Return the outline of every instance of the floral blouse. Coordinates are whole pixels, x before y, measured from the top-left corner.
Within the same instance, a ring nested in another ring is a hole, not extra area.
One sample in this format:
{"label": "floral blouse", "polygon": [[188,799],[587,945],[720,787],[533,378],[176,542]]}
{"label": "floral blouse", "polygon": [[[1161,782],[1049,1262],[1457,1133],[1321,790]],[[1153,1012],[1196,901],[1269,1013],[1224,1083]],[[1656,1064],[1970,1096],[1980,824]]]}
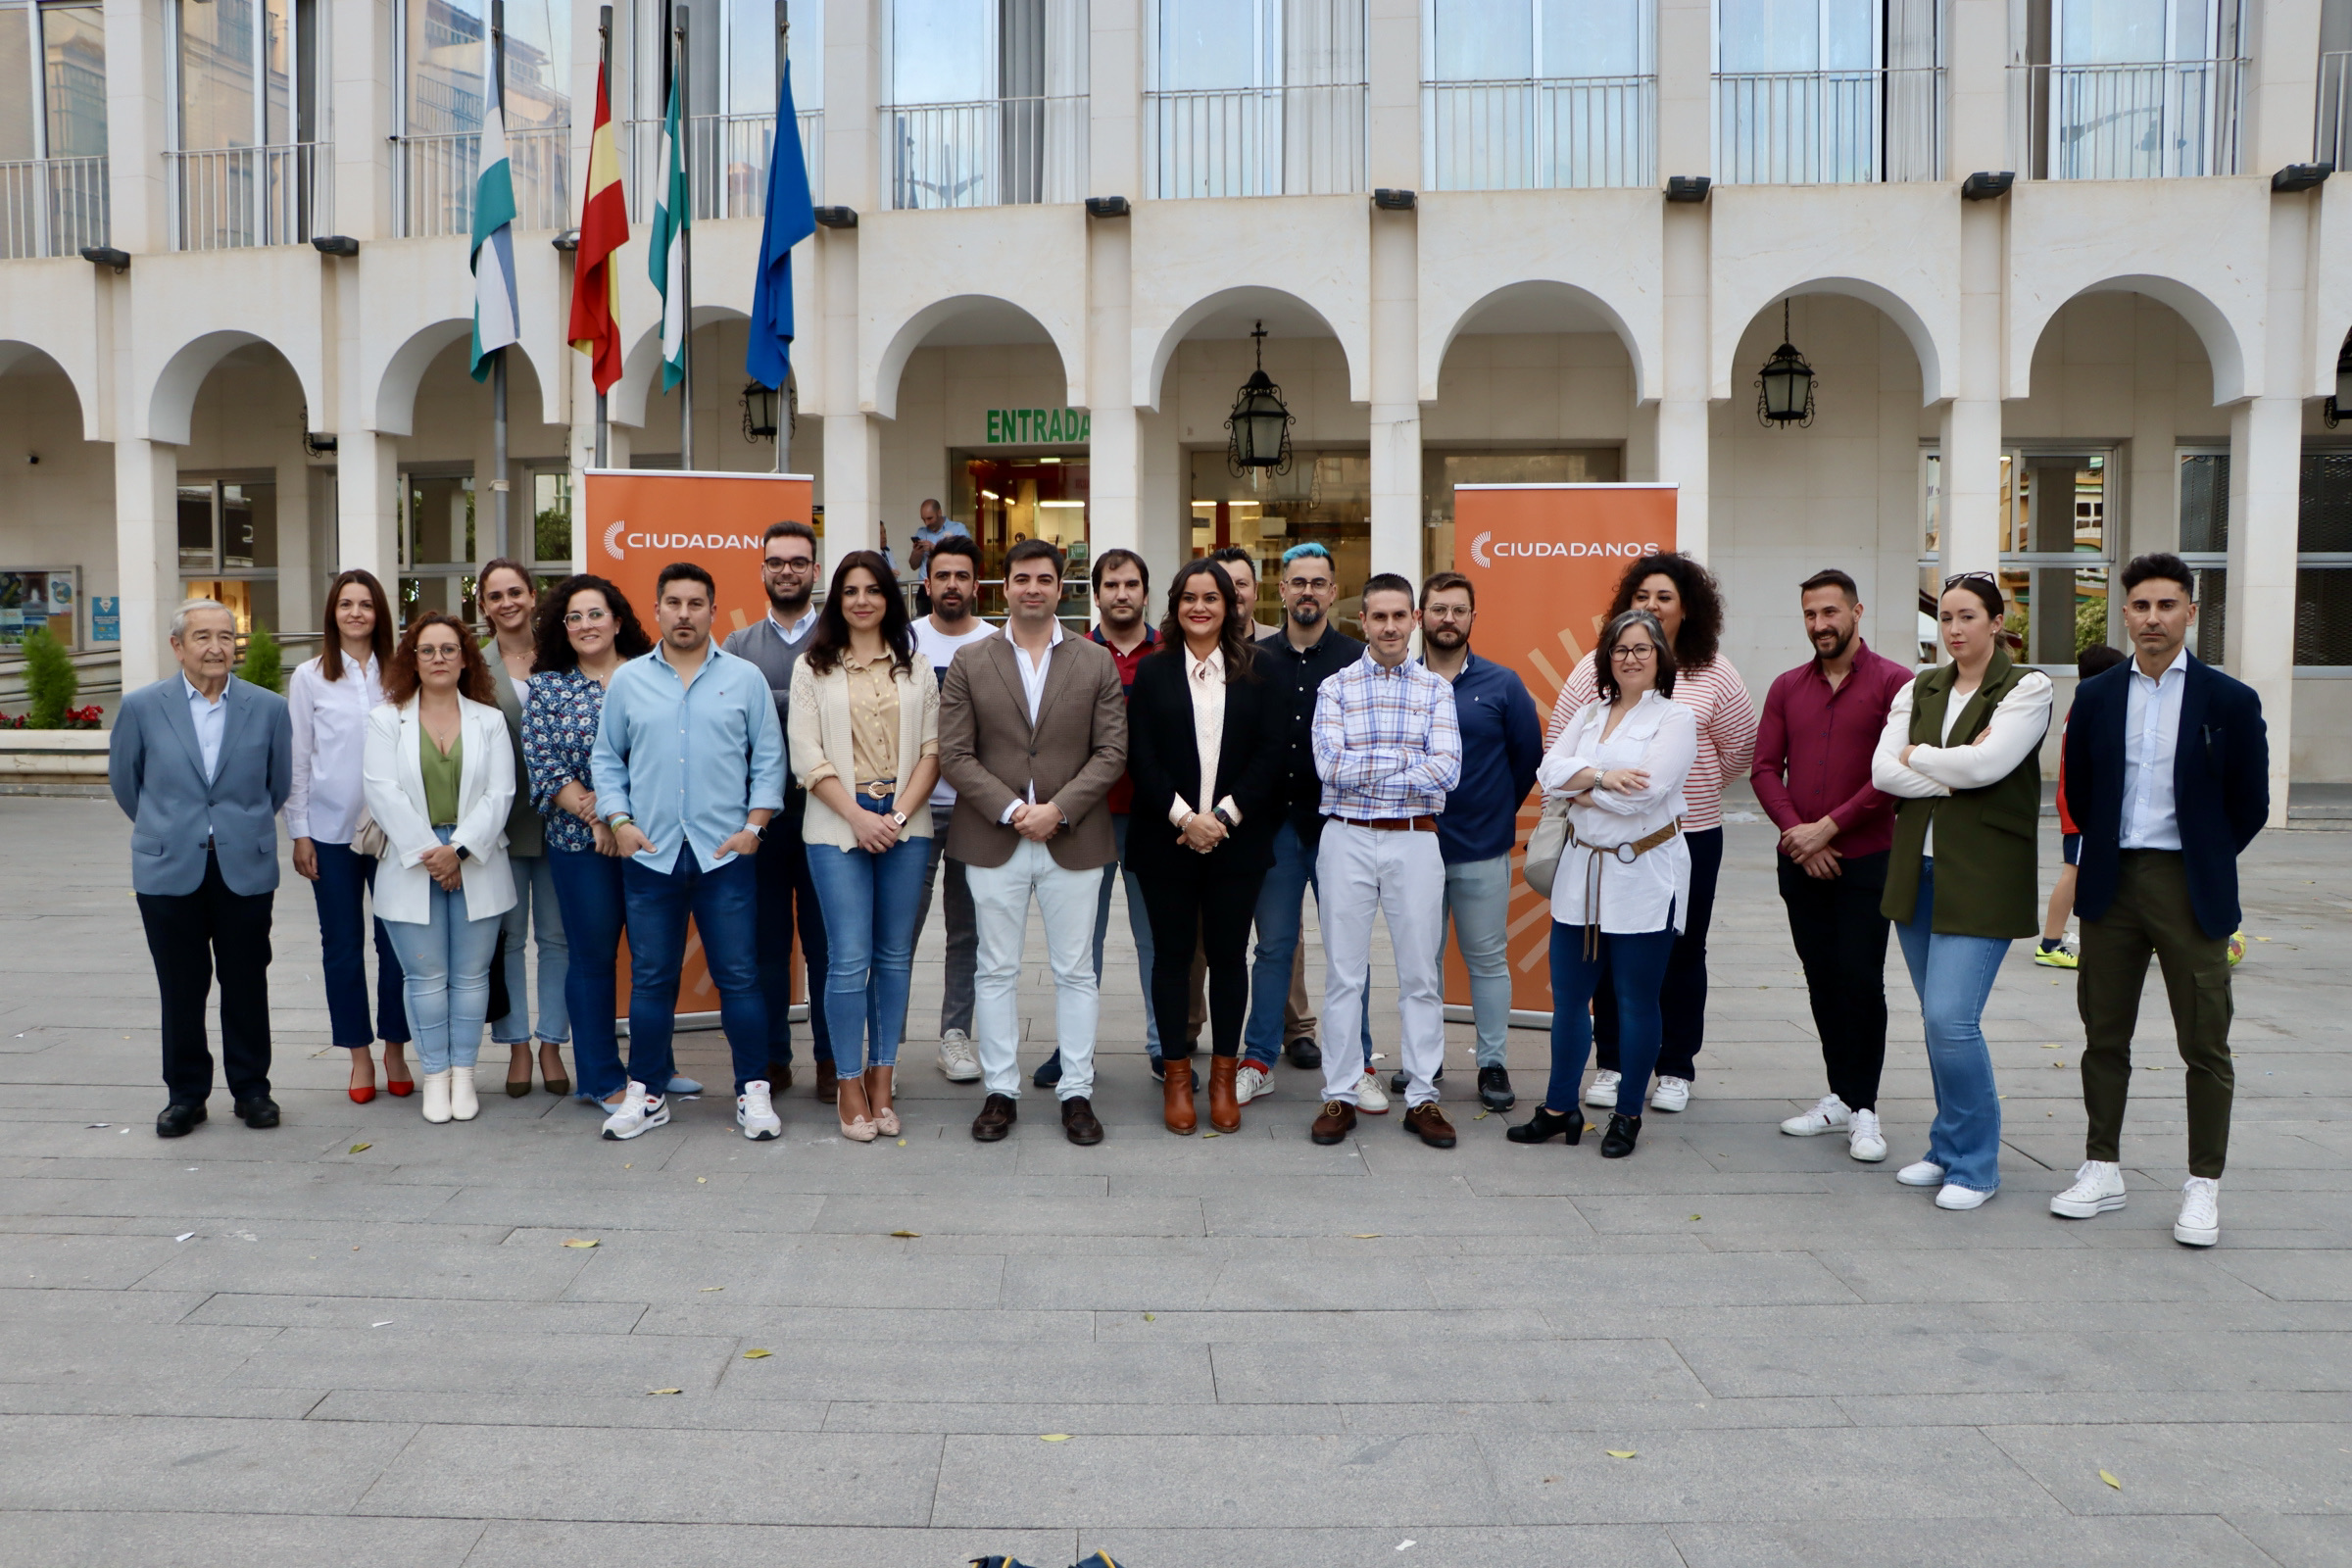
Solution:
{"label": "floral blouse", "polygon": [[576,669],[535,674],[530,681],[521,733],[521,743],[528,775],[528,799],[545,820],[550,847],[573,853],[593,852],[595,846],[591,828],[556,803],[564,786],[575,781],[591,789],[590,759],[600,724],[605,688]]}

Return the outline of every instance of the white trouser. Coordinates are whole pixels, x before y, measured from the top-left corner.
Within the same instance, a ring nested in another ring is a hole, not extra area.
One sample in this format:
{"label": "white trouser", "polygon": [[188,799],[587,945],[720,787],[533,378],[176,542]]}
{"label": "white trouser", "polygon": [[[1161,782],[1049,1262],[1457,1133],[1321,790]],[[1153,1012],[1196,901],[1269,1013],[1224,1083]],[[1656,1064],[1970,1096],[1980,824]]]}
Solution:
{"label": "white trouser", "polygon": [[1093,967],[1092,939],[1102,872],[1099,867],[1071,870],[1057,865],[1047,846],[1022,838],[1004,866],[965,866],[977,933],[974,1007],[975,1041],[988,1093],[1018,1099],[1021,1083],[1016,994],[1032,894],[1041,913],[1056,988],[1056,1043],[1061,1056],[1060,1101],[1092,1096],[1100,997]]}
{"label": "white trouser", "polygon": [[[1398,975],[1401,1065],[1407,1076],[1407,1107],[1439,1099],[1433,1079],[1443,1062],[1444,1019],[1439,953],[1444,931],[1445,869],[1435,832],[1377,830],[1327,817],[1318,850],[1317,876],[1327,972],[1323,1031],[1325,1042],[1356,1040],[1367,1000],[1372,924],[1376,908],[1386,916]],[[1325,1098],[1353,1103],[1363,1066],[1358,1052],[1327,1048],[1324,1052]]]}

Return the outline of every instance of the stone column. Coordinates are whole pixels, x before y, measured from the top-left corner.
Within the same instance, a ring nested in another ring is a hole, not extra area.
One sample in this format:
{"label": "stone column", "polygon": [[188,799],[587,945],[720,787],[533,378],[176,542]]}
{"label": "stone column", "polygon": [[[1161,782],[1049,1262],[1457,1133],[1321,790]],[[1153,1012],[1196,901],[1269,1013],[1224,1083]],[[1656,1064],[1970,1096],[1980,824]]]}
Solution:
{"label": "stone column", "polygon": [[1710,548],[1710,287],[1711,218],[1705,205],[1669,204],[1664,207],[1662,244],[1665,308],[1660,366],[1657,370],[1654,457],[1656,479],[1677,484],[1677,548],[1703,562]]}
{"label": "stone column", "polygon": [[170,614],[182,599],[177,565],[176,488],[178,446],[122,436],[115,442],[116,544],[122,630],[121,652],[122,685],[125,694],[164,676],[175,664],[167,640]]}
{"label": "stone column", "polygon": [[337,532],[338,569],[368,569],[379,579],[397,608],[399,602],[397,512],[398,458],[396,438],[357,427],[338,432]]}
{"label": "stone column", "polygon": [[[172,76],[170,67],[172,29],[170,0],[113,0],[104,9],[110,194],[109,244],[133,255],[171,250],[167,149]],[[125,600],[125,649],[130,632]],[[22,82],[10,86],[21,93]]]}
{"label": "stone column", "polygon": [[1369,474],[1371,505],[1370,567],[1373,573],[1394,572],[1418,585],[1423,575],[1424,534],[1422,497],[1421,415],[1418,398],[1417,213],[1373,211],[1370,215],[1371,234],[1370,434]]}
{"label": "stone column", "polygon": [[[398,237],[404,225],[396,207],[395,145],[390,139],[396,124],[395,101],[399,86],[395,70],[394,8],[389,0],[344,0],[334,7],[328,33],[330,88],[327,97],[332,142],[320,155],[330,160],[333,194],[329,231],[364,240]],[[577,117],[584,122],[594,108],[591,96]]]}
{"label": "stone column", "polygon": [[1962,203],[1960,363],[1944,368],[1939,445],[1940,533],[1941,573],[1997,569],[1999,554],[2003,310],[2002,305],[2008,202]]}
{"label": "stone column", "polygon": [[2230,479],[2225,660],[2229,672],[2254,688],[2262,703],[2270,749],[2271,826],[2284,826],[2291,749],[2297,533],[2301,445],[2301,406],[2292,397],[2256,397],[2230,408]]}
{"label": "stone column", "polygon": [[830,564],[851,551],[875,548],[880,488],[881,441],[877,417],[854,411],[846,414],[828,414],[823,420],[824,466],[824,528],[822,564],[828,572]]}

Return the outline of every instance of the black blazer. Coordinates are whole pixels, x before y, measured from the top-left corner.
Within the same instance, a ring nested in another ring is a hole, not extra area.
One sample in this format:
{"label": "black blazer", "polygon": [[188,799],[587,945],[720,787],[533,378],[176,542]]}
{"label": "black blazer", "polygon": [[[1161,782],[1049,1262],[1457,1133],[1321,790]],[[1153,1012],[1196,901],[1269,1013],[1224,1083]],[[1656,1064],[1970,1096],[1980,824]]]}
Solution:
{"label": "black blazer", "polygon": [[[2267,734],[2258,697],[2251,688],[2191,657],[2187,661],[2174,771],[2175,808],[2192,906],[2199,925],[2209,939],[2226,939],[2241,924],[2235,859],[2266,823],[2269,809]],[[2082,918],[2103,917],[2117,891],[2126,766],[2126,729],[2132,662],[2083,682],[2075,695],[2064,743],[2067,808],[2083,836],[2075,906]]]}
{"label": "black blazer", "polygon": [[1285,711],[1280,691],[1262,678],[1232,680],[1225,686],[1225,711],[1216,781],[1210,790],[1202,791],[1186,658],[1180,642],[1146,656],[1138,665],[1129,706],[1129,769],[1134,785],[1127,843],[1127,857],[1138,868],[1194,857],[1168,819],[1172,802],[1180,795],[1197,809],[1206,809],[1230,795],[1241,814],[1240,824],[1209,858],[1233,857],[1263,868],[1282,816]]}

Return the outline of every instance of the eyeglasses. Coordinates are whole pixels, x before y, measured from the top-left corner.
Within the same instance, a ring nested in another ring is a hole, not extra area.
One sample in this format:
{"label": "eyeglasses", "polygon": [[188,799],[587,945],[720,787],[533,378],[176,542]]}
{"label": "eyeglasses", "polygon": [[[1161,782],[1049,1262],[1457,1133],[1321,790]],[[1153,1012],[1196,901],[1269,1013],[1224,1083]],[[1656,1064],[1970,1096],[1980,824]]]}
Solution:
{"label": "eyeglasses", "polygon": [[1286,585],[1296,590],[1324,592],[1334,586],[1334,579],[1327,576],[1308,576],[1294,574],[1285,579]]}
{"label": "eyeglasses", "polygon": [[813,570],[813,558],[765,558],[762,563],[762,570],[768,572],[806,573]]}
{"label": "eyeglasses", "polygon": [[1618,662],[1639,663],[1649,662],[1657,655],[1657,649],[1653,644],[1622,645],[1611,650],[1611,658]]}
{"label": "eyeglasses", "polygon": [[1958,585],[1973,581],[1997,582],[1996,574],[1988,570],[1973,570],[1955,573],[1943,579],[1942,588],[1948,590]]}
{"label": "eyeglasses", "polygon": [[602,623],[611,618],[606,611],[599,609],[587,611],[567,612],[563,618],[563,623],[567,626]]}
{"label": "eyeglasses", "polygon": [[461,647],[439,645],[427,646],[419,645],[416,650],[416,657],[420,661],[435,662],[462,660],[463,652]]}
{"label": "eyeglasses", "polygon": [[1423,613],[1425,619],[1448,620],[1455,619],[1468,619],[1475,613],[1470,606],[1441,605],[1425,608]]}

